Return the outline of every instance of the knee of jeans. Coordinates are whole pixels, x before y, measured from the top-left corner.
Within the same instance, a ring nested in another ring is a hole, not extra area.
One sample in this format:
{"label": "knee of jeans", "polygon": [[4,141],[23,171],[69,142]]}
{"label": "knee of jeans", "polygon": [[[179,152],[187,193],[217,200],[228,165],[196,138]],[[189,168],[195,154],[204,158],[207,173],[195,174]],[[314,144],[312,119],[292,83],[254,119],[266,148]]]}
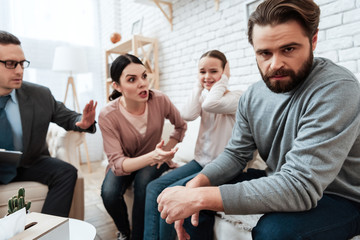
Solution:
{"label": "knee of jeans", "polygon": [[124,199],[123,195],[122,195],[113,188],[109,188],[102,186],[101,191],[101,196],[105,204],[108,203],[114,202],[119,203],[119,200],[123,200]]}
{"label": "knee of jeans", "polygon": [[146,195],[149,196],[147,195],[151,196],[156,195],[157,198],[157,195],[159,195],[161,191],[159,193],[159,187],[157,185],[156,181],[153,181],[149,183],[146,188]]}
{"label": "knee of jeans", "polygon": [[[142,194],[146,194],[147,188],[149,184],[149,182],[141,180],[139,181],[140,180],[135,180],[133,184],[134,192],[134,194],[138,194],[136,193]],[[149,190],[151,188],[150,186]]]}
{"label": "knee of jeans", "polygon": [[257,240],[255,239],[274,240],[286,240],[297,239],[295,234],[294,233],[290,228],[281,226],[277,221],[272,221],[275,219],[269,219],[265,218],[261,218],[257,224],[252,230],[251,235],[252,233],[252,239]]}

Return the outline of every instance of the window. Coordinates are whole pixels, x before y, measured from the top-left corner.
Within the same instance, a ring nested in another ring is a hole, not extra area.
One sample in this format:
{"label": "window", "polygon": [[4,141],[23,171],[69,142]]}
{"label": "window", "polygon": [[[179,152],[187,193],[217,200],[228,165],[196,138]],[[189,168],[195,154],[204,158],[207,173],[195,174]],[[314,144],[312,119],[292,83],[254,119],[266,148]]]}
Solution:
{"label": "window", "polygon": [[[100,76],[102,63],[99,54],[99,28],[97,0],[60,0],[56,1],[42,0],[0,0],[0,29],[11,32],[21,40],[26,59],[31,62],[30,67],[24,71],[24,80],[40,84],[49,87],[57,100],[63,101],[66,87],[67,79],[70,73],[54,72],[52,68],[55,49],[57,46],[70,45],[85,48],[88,60],[88,73],[76,74],[75,78],[77,94],[80,101],[80,108],[82,108],[88,100],[102,93],[95,92],[98,88],[95,81],[95,76]],[[73,108],[70,104],[68,107]]]}
{"label": "window", "polygon": [[39,0],[9,0],[10,14],[10,29],[15,35],[27,38],[58,41],[79,45],[94,46],[96,36],[95,32],[97,28],[94,5],[95,5],[95,0],[63,0],[59,1]]}

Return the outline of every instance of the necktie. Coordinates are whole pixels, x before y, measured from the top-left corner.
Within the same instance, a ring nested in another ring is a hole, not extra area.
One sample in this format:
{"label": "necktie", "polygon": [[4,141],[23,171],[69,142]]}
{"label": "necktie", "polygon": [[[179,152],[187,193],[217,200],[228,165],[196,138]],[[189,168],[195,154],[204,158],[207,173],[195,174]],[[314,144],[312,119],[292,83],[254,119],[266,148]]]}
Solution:
{"label": "necktie", "polygon": [[[9,94],[8,96],[1,96],[0,99],[0,148],[2,148],[8,150],[14,150],[13,139],[13,135],[11,126],[7,118],[5,110],[5,106],[7,102],[10,98]],[[9,165],[0,163],[0,183],[8,184],[16,175],[16,168],[17,167]]]}

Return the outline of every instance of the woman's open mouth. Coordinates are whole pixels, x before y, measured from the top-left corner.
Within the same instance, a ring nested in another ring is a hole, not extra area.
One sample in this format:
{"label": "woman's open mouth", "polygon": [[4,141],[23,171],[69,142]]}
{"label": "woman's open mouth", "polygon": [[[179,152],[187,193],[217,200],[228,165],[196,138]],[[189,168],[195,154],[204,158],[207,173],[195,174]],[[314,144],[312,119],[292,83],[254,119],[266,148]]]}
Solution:
{"label": "woman's open mouth", "polygon": [[147,98],[148,94],[148,91],[144,91],[146,90],[142,91],[139,93],[139,96],[142,98]]}

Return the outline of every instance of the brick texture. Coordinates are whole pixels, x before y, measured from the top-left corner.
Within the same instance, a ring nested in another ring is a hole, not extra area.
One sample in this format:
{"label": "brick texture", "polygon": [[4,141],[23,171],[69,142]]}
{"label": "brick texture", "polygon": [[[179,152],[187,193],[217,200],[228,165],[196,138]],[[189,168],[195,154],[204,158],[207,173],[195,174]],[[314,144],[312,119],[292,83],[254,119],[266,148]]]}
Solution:
{"label": "brick texture", "polygon": [[[143,17],[142,35],[157,38],[159,42],[160,87],[178,107],[181,107],[191,90],[197,74],[197,62],[202,53],[211,49],[218,49],[224,52],[229,60],[231,72],[230,89],[244,89],[260,79],[254,56],[253,50],[247,39],[245,17],[245,0],[234,1],[230,0],[220,0],[220,7],[216,12],[214,0],[172,0],[173,16],[173,30],[163,14],[155,5],[142,4],[128,1],[113,2],[119,11],[118,16],[115,20],[120,22],[109,24],[117,27],[117,31],[121,32],[124,38],[131,37],[131,27],[133,22],[140,17]],[[360,70],[360,52],[359,48],[360,42],[360,5],[358,0],[315,0],[320,7],[322,12],[319,30],[319,39],[315,55],[329,58],[352,71],[358,78]]]}

